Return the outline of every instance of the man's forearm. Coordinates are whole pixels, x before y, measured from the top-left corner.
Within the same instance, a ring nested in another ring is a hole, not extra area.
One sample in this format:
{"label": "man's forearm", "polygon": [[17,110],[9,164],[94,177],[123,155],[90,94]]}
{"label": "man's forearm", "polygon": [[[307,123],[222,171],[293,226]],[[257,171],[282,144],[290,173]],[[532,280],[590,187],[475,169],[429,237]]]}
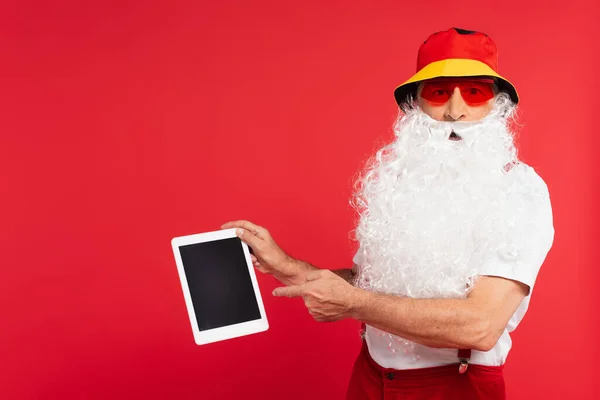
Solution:
{"label": "man's forearm", "polygon": [[379,329],[402,337],[429,347],[444,348],[467,348],[484,351],[489,350],[495,343],[490,334],[489,322],[481,312],[467,299],[415,299],[359,290],[352,314],[354,318]]}
{"label": "man's forearm", "polygon": [[[305,261],[301,260],[293,259],[295,275],[291,276],[283,278],[284,277],[275,277],[283,283],[287,285],[303,284],[306,280],[306,275],[311,272],[319,269],[321,269]],[[349,268],[347,269],[330,270],[344,279],[348,282],[352,284],[354,276],[353,270]]]}

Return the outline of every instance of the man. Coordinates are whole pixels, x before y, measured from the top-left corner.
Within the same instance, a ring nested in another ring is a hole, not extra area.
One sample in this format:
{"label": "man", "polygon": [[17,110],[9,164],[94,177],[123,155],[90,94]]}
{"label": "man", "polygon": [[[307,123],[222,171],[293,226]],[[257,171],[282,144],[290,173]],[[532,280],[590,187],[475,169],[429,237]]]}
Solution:
{"label": "man", "polygon": [[546,184],[531,167],[518,160],[509,123],[519,99],[514,86],[497,72],[497,51],[494,42],[486,34],[453,28],[431,35],[419,49],[417,74],[395,89],[395,98],[402,111],[394,127],[396,141],[379,150],[360,179],[353,201],[360,217],[356,232],[360,246],[351,269],[332,271],[317,268],[303,261],[292,258],[279,248],[266,229],[247,221],[225,223],[222,228],[238,227],[238,236],[254,250],[253,262],[257,269],[274,276],[285,285],[272,293],[277,296],[302,297],[309,312],[318,322],[354,318],[364,323],[363,347],[354,367],[347,395],[347,399],[505,399],[505,389],[502,368],[511,347],[510,333],[516,328],[526,312],[536,276],[553,242],[554,233],[550,200]]}

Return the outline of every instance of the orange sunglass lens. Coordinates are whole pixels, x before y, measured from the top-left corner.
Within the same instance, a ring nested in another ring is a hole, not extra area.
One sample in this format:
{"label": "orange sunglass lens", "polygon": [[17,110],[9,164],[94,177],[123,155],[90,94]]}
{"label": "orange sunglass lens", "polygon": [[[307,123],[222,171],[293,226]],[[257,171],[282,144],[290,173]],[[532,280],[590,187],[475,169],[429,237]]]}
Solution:
{"label": "orange sunglass lens", "polygon": [[432,103],[437,103],[441,104],[445,103],[450,99],[453,89],[450,84],[438,82],[426,82],[423,86],[421,93],[421,97],[428,101]]}
{"label": "orange sunglass lens", "polygon": [[465,102],[470,105],[475,105],[486,102],[494,97],[493,84],[489,82],[475,81],[460,81],[456,82],[448,81],[441,81],[439,82],[434,81],[425,83],[421,92],[421,97],[430,102],[436,104],[444,104],[449,100],[455,88],[458,87]]}

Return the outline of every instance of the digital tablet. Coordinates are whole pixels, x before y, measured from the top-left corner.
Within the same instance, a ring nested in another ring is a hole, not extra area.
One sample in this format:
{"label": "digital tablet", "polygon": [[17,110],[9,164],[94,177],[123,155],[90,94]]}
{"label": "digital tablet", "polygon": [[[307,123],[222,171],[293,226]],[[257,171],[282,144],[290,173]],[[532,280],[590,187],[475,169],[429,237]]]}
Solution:
{"label": "digital tablet", "polygon": [[248,246],[235,235],[235,228],[172,238],[171,242],[195,342],[200,345],[265,331],[268,329],[268,323],[257,281]]}

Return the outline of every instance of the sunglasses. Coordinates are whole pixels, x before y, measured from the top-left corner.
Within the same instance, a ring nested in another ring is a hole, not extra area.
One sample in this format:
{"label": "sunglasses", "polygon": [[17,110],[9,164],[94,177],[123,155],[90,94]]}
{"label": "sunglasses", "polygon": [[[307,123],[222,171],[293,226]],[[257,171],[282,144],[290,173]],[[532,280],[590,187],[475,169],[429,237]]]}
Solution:
{"label": "sunglasses", "polygon": [[438,79],[424,82],[420,96],[427,101],[436,105],[442,105],[449,101],[457,86],[464,101],[470,106],[477,106],[481,105],[494,97],[494,81],[490,79],[471,79],[467,80],[461,79]]}

